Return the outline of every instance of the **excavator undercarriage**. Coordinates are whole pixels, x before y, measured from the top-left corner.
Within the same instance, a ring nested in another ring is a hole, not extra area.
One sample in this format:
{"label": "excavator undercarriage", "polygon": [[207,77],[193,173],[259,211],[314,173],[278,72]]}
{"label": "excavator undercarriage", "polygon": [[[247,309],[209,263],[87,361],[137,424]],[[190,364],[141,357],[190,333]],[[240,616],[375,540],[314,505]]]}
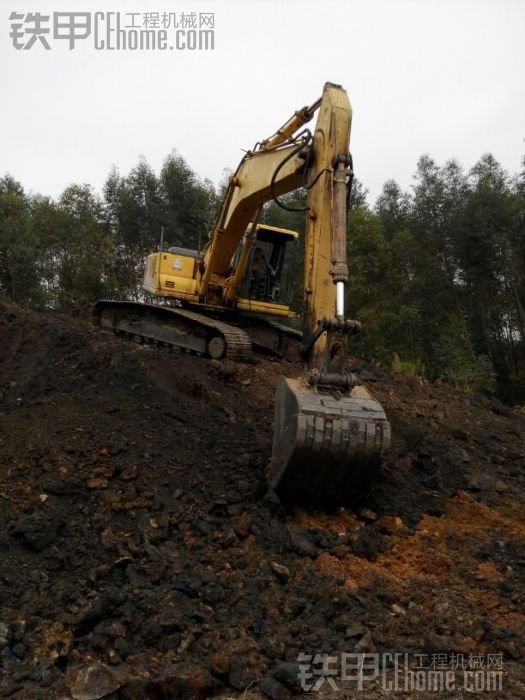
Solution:
{"label": "excavator undercarriage", "polygon": [[299,361],[301,350],[301,332],[270,320],[254,316],[212,311],[208,314],[199,309],[124,301],[99,300],[93,308],[93,321],[104,330],[126,336],[140,342],[162,345],[190,353],[214,359],[248,359],[253,350],[282,357],[290,361]]}

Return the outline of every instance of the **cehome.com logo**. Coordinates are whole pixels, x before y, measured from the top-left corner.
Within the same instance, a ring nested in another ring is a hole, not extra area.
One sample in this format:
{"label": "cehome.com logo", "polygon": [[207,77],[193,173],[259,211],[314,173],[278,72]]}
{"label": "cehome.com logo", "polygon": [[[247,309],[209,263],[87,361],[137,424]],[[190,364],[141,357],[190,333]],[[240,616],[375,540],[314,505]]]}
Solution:
{"label": "cehome.com logo", "polygon": [[115,12],[54,12],[48,15],[38,12],[11,12],[9,16],[11,41],[14,49],[24,51],[32,49],[49,50],[57,43],[74,50],[81,41],[98,51],[134,51],[138,50],[183,51],[210,51],[215,49],[215,13],[188,12],[184,13],[164,12],[125,13]]}

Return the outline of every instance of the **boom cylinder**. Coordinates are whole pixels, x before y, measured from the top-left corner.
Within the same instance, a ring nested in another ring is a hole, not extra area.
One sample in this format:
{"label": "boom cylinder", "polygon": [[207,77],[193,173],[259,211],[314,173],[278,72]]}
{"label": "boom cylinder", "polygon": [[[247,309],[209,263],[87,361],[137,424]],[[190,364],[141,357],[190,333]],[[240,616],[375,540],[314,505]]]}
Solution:
{"label": "boom cylinder", "polygon": [[309,107],[306,106],[301,109],[296,111],[292,117],[270,137],[261,143],[261,148],[266,149],[274,148],[279,145],[286,142],[300,127],[309,122],[312,118],[314,113],[319,106],[322,98],[320,98]]}
{"label": "boom cylinder", "polygon": [[335,284],[348,282],[348,268],[346,260],[346,243],[347,209],[346,203],[347,195],[347,181],[348,175],[347,156],[337,156],[333,180],[332,236],[331,240],[332,266],[331,273]]}

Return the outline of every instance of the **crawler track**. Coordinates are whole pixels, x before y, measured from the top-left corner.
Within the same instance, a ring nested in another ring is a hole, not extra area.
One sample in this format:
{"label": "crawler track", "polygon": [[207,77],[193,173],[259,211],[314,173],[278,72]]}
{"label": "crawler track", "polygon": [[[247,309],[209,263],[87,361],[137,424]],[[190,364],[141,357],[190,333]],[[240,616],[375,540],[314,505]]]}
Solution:
{"label": "crawler track", "polygon": [[180,308],[174,308],[134,302],[101,300],[95,306],[93,312],[94,321],[105,331],[128,334],[143,341],[163,344],[197,354],[219,359],[223,358],[240,359],[248,357],[251,353],[251,340],[247,333],[242,329],[195,312]]}

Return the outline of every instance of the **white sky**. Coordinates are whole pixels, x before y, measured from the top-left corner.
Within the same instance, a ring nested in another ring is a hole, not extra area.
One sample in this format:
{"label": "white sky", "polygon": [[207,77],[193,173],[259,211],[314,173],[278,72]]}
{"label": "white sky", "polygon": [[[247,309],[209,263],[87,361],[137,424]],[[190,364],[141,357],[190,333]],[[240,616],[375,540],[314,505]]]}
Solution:
{"label": "white sky", "polygon": [[[157,172],[169,150],[176,147],[197,173],[218,183],[225,167],[235,168],[245,149],[274,132],[296,109],[317,99],[326,80],[342,84],[347,90],[354,109],[352,144],[356,173],[375,199],[386,179],[393,178],[408,188],[419,156],[427,152],[440,163],[454,156],[468,169],[488,150],[510,171],[517,172],[525,149],[525,0],[517,0],[175,0],[114,0],[110,5],[84,0],[0,0],[0,176],[9,171],[30,191],[56,196],[71,182],[89,182],[99,192],[113,163],[126,174],[143,154]],[[95,51],[91,39],[78,42],[78,48],[69,52],[66,42],[50,39],[52,51],[37,45],[24,52],[11,47],[9,13],[18,12],[88,11],[153,12],[215,12],[215,51]]]}

